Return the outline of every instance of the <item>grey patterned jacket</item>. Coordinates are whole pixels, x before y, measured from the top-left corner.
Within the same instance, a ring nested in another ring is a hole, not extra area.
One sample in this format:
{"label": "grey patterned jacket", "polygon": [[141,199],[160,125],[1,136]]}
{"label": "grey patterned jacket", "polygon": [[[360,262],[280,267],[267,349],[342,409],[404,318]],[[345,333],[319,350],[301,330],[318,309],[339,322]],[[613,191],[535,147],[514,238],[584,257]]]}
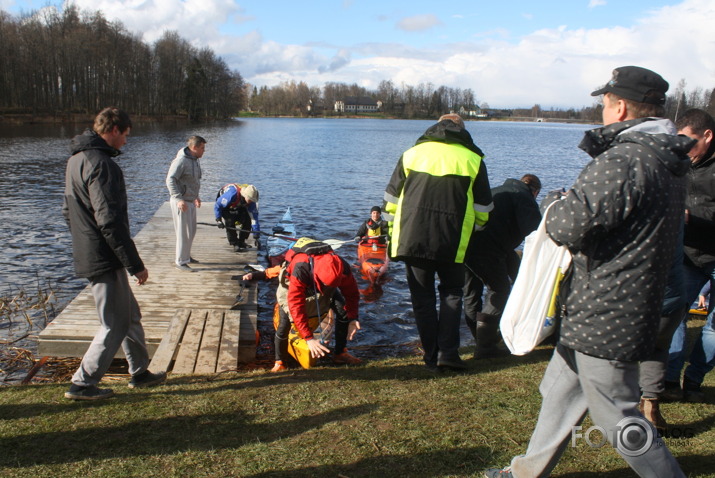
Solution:
{"label": "grey patterned jacket", "polygon": [[588,131],[579,147],[594,158],[583,170],[566,196],[552,208],[547,217],[547,231],[554,240],[567,246],[573,254],[572,271],[564,300],[565,309],[559,340],[565,346],[588,355],[612,360],[637,361],[649,355],[654,348],[667,273],[671,265],[680,226],[683,218],[689,160],[686,154],[694,142],[683,136],[676,136],[674,124],[667,119],[641,118],[612,124]]}

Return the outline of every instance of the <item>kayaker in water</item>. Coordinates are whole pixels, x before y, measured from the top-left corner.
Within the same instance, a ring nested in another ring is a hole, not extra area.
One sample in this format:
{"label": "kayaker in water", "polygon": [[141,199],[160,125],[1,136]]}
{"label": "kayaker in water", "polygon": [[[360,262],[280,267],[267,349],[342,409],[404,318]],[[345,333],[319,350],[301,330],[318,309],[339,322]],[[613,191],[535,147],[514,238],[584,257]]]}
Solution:
{"label": "kayaker in water", "polygon": [[355,236],[355,242],[359,242],[370,239],[376,241],[380,244],[383,244],[387,242],[388,224],[382,217],[382,209],[378,206],[373,206],[370,214],[370,218],[361,224]]}
{"label": "kayaker in water", "polygon": [[313,331],[309,325],[310,317],[321,317],[331,309],[335,312],[336,319],[335,334],[335,346],[332,359],[337,364],[358,364],[362,361],[350,354],[346,348],[347,340],[352,340],[360,326],[358,318],[359,306],[359,294],[356,281],[348,263],[336,254],[329,245],[309,238],[302,238],[286,253],[286,259],[281,265],[270,268],[263,272],[255,272],[244,275],[243,280],[268,279],[278,276],[279,282],[276,294],[280,312],[280,320],[275,337],[275,354],[276,360],[272,372],[286,370],[285,361],[288,357],[288,336],[292,322],[300,336],[307,342],[312,357],[323,357],[331,350],[312,335]]}
{"label": "kayaker in water", "polygon": [[214,207],[215,218],[219,228],[225,228],[228,241],[233,247],[235,252],[245,252],[250,246],[246,242],[249,235],[253,234],[255,246],[259,248],[260,228],[258,205],[259,192],[255,186],[246,184],[228,184],[218,191]]}

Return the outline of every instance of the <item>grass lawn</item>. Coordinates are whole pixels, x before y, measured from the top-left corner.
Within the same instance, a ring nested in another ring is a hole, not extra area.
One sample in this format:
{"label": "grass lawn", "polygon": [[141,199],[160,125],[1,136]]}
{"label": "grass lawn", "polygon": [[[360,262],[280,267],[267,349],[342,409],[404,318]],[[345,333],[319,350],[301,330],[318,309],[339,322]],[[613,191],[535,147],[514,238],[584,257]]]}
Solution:
{"label": "grass lawn", "polygon": [[[463,349],[470,368],[466,373],[431,374],[415,356],[370,361],[355,368],[328,366],[271,374],[264,371],[231,372],[213,376],[170,376],[166,384],[150,389],[128,390],[125,380],[103,383],[118,392],[115,398],[95,403],[69,401],[63,398],[67,383],[0,387],[0,476],[63,477],[185,476],[298,477],[477,477],[485,467],[507,465],[513,455],[524,452],[539,410],[540,398],[537,388],[552,349],[545,346],[526,356],[474,361],[469,350]],[[705,387],[709,402],[702,404],[675,403],[663,405],[665,417],[674,425],[687,431],[688,438],[666,438],[666,442],[690,477],[715,476],[715,385],[711,373]],[[553,476],[566,477],[636,477],[610,446],[595,449],[582,442],[575,448],[568,448]]]}

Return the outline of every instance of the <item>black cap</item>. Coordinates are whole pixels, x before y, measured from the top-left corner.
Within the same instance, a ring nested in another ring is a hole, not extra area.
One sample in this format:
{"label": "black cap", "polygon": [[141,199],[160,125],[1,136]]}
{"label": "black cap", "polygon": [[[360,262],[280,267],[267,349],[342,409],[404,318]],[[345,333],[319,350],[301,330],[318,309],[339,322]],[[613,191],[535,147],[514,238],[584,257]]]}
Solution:
{"label": "black cap", "polygon": [[657,105],[665,105],[665,95],[670,85],[658,74],[650,70],[635,66],[624,66],[615,69],[609,82],[601,88],[591,93],[592,96],[598,96],[609,92],[626,99],[641,103]]}
{"label": "black cap", "polygon": [[374,206],[371,208],[371,212],[375,212],[375,211],[381,214],[381,208],[378,206]]}

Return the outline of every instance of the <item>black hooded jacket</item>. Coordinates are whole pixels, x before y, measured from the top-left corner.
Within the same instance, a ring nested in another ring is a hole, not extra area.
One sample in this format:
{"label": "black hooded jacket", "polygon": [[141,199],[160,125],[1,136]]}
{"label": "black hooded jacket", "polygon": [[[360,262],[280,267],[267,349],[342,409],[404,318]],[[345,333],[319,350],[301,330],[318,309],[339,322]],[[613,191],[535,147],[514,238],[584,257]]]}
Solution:
{"label": "black hooded jacket", "polygon": [[66,171],[66,182],[62,212],[69,225],[72,236],[74,265],[78,276],[90,278],[115,269],[126,268],[131,275],[144,271],[144,264],[140,258],[130,233],[127,209],[127,196],[122,170],[112,158],[121,152],[109,146],[101,137],[89,129],[81,134],[73,138],[71,145],[71,156],[68,161]]}

